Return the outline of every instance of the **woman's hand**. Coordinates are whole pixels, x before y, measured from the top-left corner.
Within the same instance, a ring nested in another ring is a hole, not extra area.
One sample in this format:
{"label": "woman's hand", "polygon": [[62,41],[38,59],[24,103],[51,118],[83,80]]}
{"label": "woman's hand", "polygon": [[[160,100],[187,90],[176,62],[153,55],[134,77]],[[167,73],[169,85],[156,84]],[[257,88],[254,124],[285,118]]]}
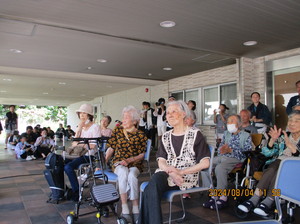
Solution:
{"label": "woman's hand", "polygon": [[129,164],[130,163],[128,159],[126,159],[122,160],[119,164],[120,165],[122,165],[127,167]]}
{"label": "woman's hand", "polygon": [[178,186],[181,186],[182,185],[184,181],[183,177],[178,173],[180,172],[173,172],[169,173],[169,175],[172,179],[174,183]]}
{"label": "woman's hand", "polygon": [[286,132],[287,131],[283,131],[285,137],[284,138],[285,143],[288,149],[289,148],[292,152],[292,153],[296,153],[297,150],[295,146],[290,140]]}
{"label": "woman's hand", "polygon": [[178,173],[178,171],[175,167],[171,166],[166,166],[163,170],[168,174],[169,174],[173,172],[174,173]]}
{"label": "woman's hand", "polygon": [[272,137],[271,138],[274,142],[278,139],[281,134],[281,130],[282,130],[281,128],[277,129],[276,125],[274,125],[274,128],[270,128],[270,130],[268,134]]}
{"label": "woman's hand", "polygon": [[220,154],[225,154],[233,152],[232,151],[232,149],[227,145],[229,144],[224,144],[224,145],[220,147],[219,152],[220,150]]}

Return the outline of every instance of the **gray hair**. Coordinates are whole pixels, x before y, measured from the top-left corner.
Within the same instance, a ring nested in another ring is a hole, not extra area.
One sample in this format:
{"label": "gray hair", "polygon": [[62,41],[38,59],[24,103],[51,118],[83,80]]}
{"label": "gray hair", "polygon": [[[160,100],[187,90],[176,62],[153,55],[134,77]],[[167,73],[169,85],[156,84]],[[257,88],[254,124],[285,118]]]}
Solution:
{"label": "gray hair", "polygon": [[295,110],[293,111],[292,112],[292,113],[288,115],[288,117],[289,119],[295,116],[296,115],[300,115],[300,111],[296,110]]}
{"label": "gray hair", "polygon": [[241,112],[246,112],[248,115],[250,119],[251,117],[251,112],[250,111],[246,109],[242,109],[240,112],[241,115]]}
{"label": "gray hair", "polygon": [[242,121],[240,116],[236,114],[232,114],[234,115],[231,115],[227,118],[229,119],[231,117],[236,117],[238,121],[238,127],[241,127],[242,125]]}
{"label": "gray hair", "polygon": [[133,106],[131,105],[124,107],[122,111],[122,118],[124,115],[124,113],[129,113],[131,116],[133,122],[137,122],[135,123],[138,124],[140,120],[140,111]]}
{"label": "gray hair", "polygon": [[190,110],[185,102],[181,100],[177,100],[179,101],[172,101],[167,104],[167,108],[172,105],[178,105],[178,107],[179,107],[181,111],[185,113],[185,115],[184,119],[189,118],[187,117],[191,117],[191,113]]}

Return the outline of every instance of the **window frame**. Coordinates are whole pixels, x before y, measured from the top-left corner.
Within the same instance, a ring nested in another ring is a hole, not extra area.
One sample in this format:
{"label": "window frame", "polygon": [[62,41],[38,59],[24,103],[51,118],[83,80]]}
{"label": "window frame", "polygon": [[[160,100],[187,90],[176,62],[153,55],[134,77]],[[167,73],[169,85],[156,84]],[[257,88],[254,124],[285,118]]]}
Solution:
{"label": "window frame", "polygon": [[[197,106],[197,121],[196,125],[210,126],[215,125],[213,121],[204,121],[204,117],[203,117],[205,113],[204,113],[203,109],[205,105],[204,98],[204,93],[205,89],[218,88],[218,99],[219,105],[221,102],[221,87],[224,86],[235,84],[237,89],[238,87],[237,82],[233,82],[228,82],[220,84],[216,84],[207,86],[203,86],[198,88],[185,89],[183,90],[173,91],[169,93],[170,95],[178,93],[182,93],[183,95],[183,100],[186,102],[191,99],[186,99],[186,94],[187,92],[198,91],[198,102],[199,102]],[[236,97],[237,99],[237,103],[238,101],[238,93]]]}

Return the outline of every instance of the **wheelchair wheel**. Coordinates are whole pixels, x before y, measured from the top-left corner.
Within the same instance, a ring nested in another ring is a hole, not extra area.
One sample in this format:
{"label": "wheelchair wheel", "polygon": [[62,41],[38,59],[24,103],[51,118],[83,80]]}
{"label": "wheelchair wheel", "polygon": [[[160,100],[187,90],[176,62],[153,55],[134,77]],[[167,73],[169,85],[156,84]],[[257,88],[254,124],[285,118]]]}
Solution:
{"label": "wheelchair wheel", "polygon": [[239,209],[238,208],[237,204],[235,207],[234,205],[234,212],[235,216],[236,216],[241,219],[243,219],[247,218],[247,217],[249,213],[244,212]]}
{"label": "wheelchair wheel", "polygon": [[66,219],[67,223],[68,224],[74,224],[74,216],[71,214],[69,214]]}
{"label": "wheelchair wheel", "polygon": [[118,218],[117,223],[120,224],[127,224],[127,220],[123,217],[119,217],[121,218]]}

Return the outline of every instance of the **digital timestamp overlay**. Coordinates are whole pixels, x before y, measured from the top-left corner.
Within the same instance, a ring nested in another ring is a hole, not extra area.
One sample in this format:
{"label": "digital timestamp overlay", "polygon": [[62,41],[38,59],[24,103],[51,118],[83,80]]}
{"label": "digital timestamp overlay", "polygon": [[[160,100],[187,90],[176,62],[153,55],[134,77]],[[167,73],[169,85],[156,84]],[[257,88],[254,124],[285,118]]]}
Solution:
{"label": "digital timestamp overlay", "polygon": [[[219,197],[223,196],[230,197],[230,196],[235,197],[240,197],[244,196],[248,197],[249,196],[253,196],[255,191],[254,189],[209,189],[209,197]],[[280,196],[281,194],[281,193],[280,189],[272,189],[271,196]],[[261,196],[267,196],[268,191],[265,189],[261,190],[259,190]]]}

